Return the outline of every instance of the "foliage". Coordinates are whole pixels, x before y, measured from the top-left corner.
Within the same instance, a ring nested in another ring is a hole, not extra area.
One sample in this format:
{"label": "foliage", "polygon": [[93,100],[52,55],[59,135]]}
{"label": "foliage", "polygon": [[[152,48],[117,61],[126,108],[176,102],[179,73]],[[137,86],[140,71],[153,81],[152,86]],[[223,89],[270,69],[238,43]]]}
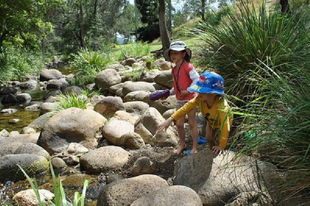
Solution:
{"label": "foliage", "polygon": [[97,51],[90,51],[87,49],[79,51],[77,54],[72,54],[73,60],[69,63],[71,64],[71,68],[75,75],[75,79],[76,83],[83,84],[91,83],[94,81],[94,77],[98,74],[97,73],[104,69],[106,65],[107,65],[113,61],[109,56],[109,55],[103,52]]}
{"label": "foliage", "polygon": [[214,69],[219,72],[227,79],[226,83],[227,87],[231,85],[235,82],[239,82],[237,86],[233,88],[231,92],[242,98],[245,94],[249,93],[247,85],[252,84],[252,80],[251,75],[245,75],[246,71],[255,70],[258,65],[266,64],[268,66],[275,68],[276,71],[284,71],[288,72],[297,67],[304,67],[304,65],[310,65],[310,60],[308,57],[310,52],[308,31],[305,28],[305,24],[303,18],[308,12],[284,15],[279,12],[268,13],[264,4],[257,10],[254,6],[247,6],[246,2],[243,0],[238,5],[236,11],[229,14],[225,20],[218,26],[205,22],[201,23],[199,29],[195,31],[201,35],[201,39],[207,43],[208,47],[201,47],[201,62],[209,67]]}
{"label": "foliage", "polygon": [[[120,29],[116,26],[121,26],[124,32],[128,25],[124,25],[116,24],[117,20],[125,15],[124,11],[128,12],[132,12],[132,10],[122,10],[129,3],[123,0],[106,1],[104,0],[74,0],[72,1],[68,1],[54,12],[55,14],[51,20],[55,28],[57,36],[61,37],[61,41],[58,45],[61,52],[64,53],[74,53],[80,49],[84,49],[87,48],[91,50],[102,50],[106,45],[115,41],[115,33]],[[128,21],[123,21],[124,24],[128,23]],[[125,33],[130,33],[132,27],[130,30]],[[132,17],[133,13],[131,13]]]}
{"label": "foliage", "polygon": [[125,4],[124,8],[121,13],[118,17],[117,21],[115,22],[115,26],[114,26],[116,31],[121,34],[128,38],[130,38],[130,36],[136,33],[135,28],[136,30],[136,25],[138,27],[142,26],[140,22],[140,21],[137,20],[141,18],[141,14],[137,11],[136,10],[134,6],[130,4],[126,5]]}
{"label": "foliage", "polygon": [[[18,166],[24,174],[25,175],[33,190],[35,194],[40,206],[50,205],[51,206],[66,206],[68,201],[63,187],[60,178],[56,178],[51,161],[50,162],[50,168],[52,176],[53,181],[54,195],[54,201],[53,203],[50,199],[47,204],[42,200],[41,200],[39,192],[39,188],[35,179],[34,180],[28,176],[26,172],[18,165]],[[84,206],[85,199],[87,187],[88,187],[88,180],[85,180],[83,187],[83,190],[81,195],[79,192],[75,192],[73,202],[69,205],[78,206]]]}
{"label": "foliage", "polygon": [[38,74],[41,70],[43,67],[43,57],[38,53],[24,48],[14,47],[10,46],[12,47],[4,47],[0,48],[0,68],[1,74],[0,79],[0,83],[6,81],[14,79],[17,80],[22,80],[25,76],[30,75]]}
{"label": "foliage", "polygon": [[52,0],[47,3],[43,0],[31,1],[21,0],[23,1],[12,1],[0,0],[0,48],[4,42],[11,42],[17,45],[23,46],[32,49],[36,49],[40,48],[40,40],[44,38],[47,33],[52,32],[52,25],[48,22],[44,21],[44,14],[51,8],[56,6],[62,0]]}
{"label": "foliage", "polygon": [[143,26],[138,29],[138,40],[146,42],[151,42],[159,37],[160,37],[159,24],[158,10],[159,8],[158,1],[154,0],[136,0],[136,6],[139,11],[140,11],[141,15],[141,21],[143,25]]}
{"label": "foliage", "polygon": [[67,93],[69,94],[61,94],[56,96],[56,102],[58,103],[58,107],[57,105],[55,112],[69,108],[74,107],[84,109],[88,108],[87,107],[88,102],[89,102],[87,97],[83,95],[79,95],[72,93],[73,94]]}
{"label": "foliage", "polygon": [[309,187],[310,173],[310,142],[309,138],[310,128],[310,98],[308,94],[309,88],[310,74],[308,69],[295,67],[295,69],[289,72],[276,72],[276,68],[272,68],[265,66],[254,72],[252,70],[252,75],[256,80],[256,85],[254,86],[256,97],[253,101],[247,102],[246,106],[243,112],[245,119],[241,128],[257,133],[254,137],[247,139],[240,139],[238,143],[244,145],[239,152],[248,154],[273,163],[279,168],[292,172],[293,175],[287,177],[286,185],[281,183],[283,188],[279,191],[286,191],[290,190],[294,192]]}

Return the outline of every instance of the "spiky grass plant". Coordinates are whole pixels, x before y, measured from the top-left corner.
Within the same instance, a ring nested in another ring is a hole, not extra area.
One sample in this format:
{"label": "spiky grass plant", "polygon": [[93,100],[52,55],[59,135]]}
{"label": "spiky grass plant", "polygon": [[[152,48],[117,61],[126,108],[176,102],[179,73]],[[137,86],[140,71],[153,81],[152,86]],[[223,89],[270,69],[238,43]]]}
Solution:
{"label": "spiky grass plant", "polygon": [[296,67],[295,70],[288,72],[276,72],[276,70],[265,65],[265,67],[260,67],[252,76],[256,79],[257,85],[252,85],[255,89],[256,96],[251,102],[247,102],[246,108],[243,110],[243,114],[247,115],[243,124],[239,127],[242,128],[241,132],[250,131],[256,134],[251,137],[242,137],[238,142],[242,147],[238,152],[256,156],[263,160],[274,163],[280,170],[285,171],[288,175],[286,180],[279,185],[274,186],[280,187],[280,191],[289,192],[293,194],[306,188],[310,188],[310,140],[309,136],[310,132],[310,98],[309,94],[310,86],[310,74],[308,69],[300,68]]}
{"label": "spiky grass plant", "polygon": [[97,73],[105,69],[105,67],[109,64],[113,62],[113,61],[108,54],[103,52],[97,51],[90,51],[86,49],[80,51],[76,54],[73,55],[73,60],[70,62],[72,71],[75,75],[75,81],[81,84],[93,83],[95,77]]}
{"label": "spiky grass plant", "polygon": [[241,0],[233,11],[228,13],[227,17],[223,19],[219,26],[203,21],[195,31],[208,46],[201,47],[200,61],[209,68],[213,68],[225,77],[227,86],[233,85],[237,81],[240,83],[230,91],[241,98],[248,93],[248,85],[253,79],[247,72],[256,69],[257,65],[262,63],[273,68],[277,71],[284,71],[289,72],[296,67],[304,67],[304,65],[310,65],[310,58],[309,33],[305,26],[306,22],[304,17],[308,13],[304,10],[299,12],[295,11],[289,14],[285,15],[276,10],[269,12],[266,8],[264,2],[261,6],[257,7],[245,0]]}
{"label": "spiky grass plant", "polygon": [[63,94],[57,95],[56,100],[56,101],[58,104],[55,110],[55,112],[69,108],[74,107],[82,109],[86,109],[89,102],[88,98],[84,95],[80,95],[72,93],[68,94]]}
{"label": "spiky grass plant", "polygon": [[[22,167],[18,166],[20,169],[24,174],[32,188],[35,194],[39,204],[41,206],[49,205],[50,206],[67,206],[68,204],[68,199],[66,195],[63,187],[60,178],[57,178],[54,172],[53,167],[50,160],[50,169],[52,177],[53,182],[54,194],[54,202],[48,199],[48,203],[44,202],[41,198],[39,192],[39,188],[37,183],[36,180],[28,176],[28,174],[24,171]],[[78,206],[84,206],[85,199],[86,195],[86,191],[88,186],[88,180],[85,180],[83,187],[82,194],[78,193],[80,192],[75,192],[73,200],[69,205]]]}

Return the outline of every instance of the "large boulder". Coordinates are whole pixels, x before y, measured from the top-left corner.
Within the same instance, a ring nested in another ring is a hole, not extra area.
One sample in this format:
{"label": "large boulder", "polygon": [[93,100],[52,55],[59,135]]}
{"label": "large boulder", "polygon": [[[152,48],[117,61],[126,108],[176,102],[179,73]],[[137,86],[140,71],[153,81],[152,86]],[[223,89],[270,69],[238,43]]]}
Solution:
{"label": "large boulder", "polygon": [[8,181],[8,180],[12,181],[16,181],[21,180],[26,178],[18,166],[19,165],[30,177],[44,173],[46,173],[49,169],[49,164],[48,160],[44,157],[39,155],[31,154],[13,154],[11,155],[6,155],[2,157],[0,157],[0,182]]}
{"label": "large boulder", "polygon": [[149,174],[147,174],[138,176],[113,182],[105,186],[101,191],[98,198],[97,206],[110,206],[129,205],[139,198],[145,195],[150,194],[157,190],[163,189],[168,187],[168,183],[162,178],[158,176]]}
{"label": "large boulder", "polygon": [[125,96],[129,93],[135,91],[139,91],[154,92],[155,90],[153,83],[145,82],[135,82],[128,81],[123,84],[122,92],[123,96]]}
{"label": "large boulder", "polygon": [[133,125],[129,122],[123,120],[119,120],[115,118],[111,118],[104,126],[102,130],[103,134],[104,137],[110,142],[115,145],[122,145],[122,141],[123,142],[121,139],[123,135],[129,133],[134,132],[134,125]]}
{"label": "large boulder", "polygon": [[95,78],[95,83],[98,89],[100,89],[103,91],[108,91],[111,86],[121,83],[121,78],[117,71],[114,69],[106,69],[100,72],[99,72]]}
{"label": "large boulder", "polygon": [[46,122],[43,127],[42,131],[38,140],[38,144],[46,150],[51,154],[57,153],[66,150],[70,142],[75,142],[79,143],[89,149],[96,147],[98,144],[98,139],[101,135],[101,131],[104,124],[106,120],[103,116],[96,112],[92,110],[75,108],[68,108],[57,113]]}
{"label": "large boulder", "polygon": [[17,149],[21,146],[28,143],[36,143],[38,139],[40,133],[35,133],[31,134],[20,134],[16,136],[12,137],[0,137],[0,146],[1,144],[0,151],[0,157],[3,156],[10,154],[14,154]]}
{"label": "large boulder", "polygon": [[49,160],[50,156],[48,152],[38,145],[34,143],[29,143],[31,142],[23,144],[16,149],[14,153],[15,154],[34,154],[42,156]]}
{"label": "large boulder", "polygon": [[128,162],[129,158],[129,153],[120,147],[114,146],[106,146],[93,150],[92,150],[85,154],[81,156],[80,161],[81,169],[93,174],[99,174],[102,172],[106,172],[110,170],[117,169],[121,168],[123,166]]}
{"label": "large boulder", "polygon": [[168,88],[172,88],[173,86],[173,79],[171,74],[171,70],[165,70],[160,73],[154,78],[154,82],[160,85],[162,85]]}
{"label": "large boulder", "polygon": [[55,69],[43,69],[40,74],[40,78],[39,76],[40,81],[48,81],[52,79],[59,79],[63,77],[62,73],[59,70]]}
{"label": "large boulder", "polygon": [[135,132],[139,134],[144,140],[147,143],[154,146],[164,147],[169,146],[176,146],[178,143],[178,137],[177,137],[175,128],[171,126],[165,131],[159,132],[157,132],[157,128],[159,124],[165,121],[165,120],[159,112],[155,108],[151,107],[144,112],[145,113],[141,116],[141,120],[140,122],[135,128]]}
{"label": "large boulder", "polygon": [[184,185],[192,188],[198,193],[204,205],[216,206],[233,201],[237,206],[236,202],[246,202],[245,206],[249,203],[255,203],[258,205],[272,205],[272,201],[264,180],[270,180],[275,173],[276,168],[270,164],[253,159],[247,156],[241,156],[237,157],[233,151],[225,151],[225,153],[220,155],[215,156],[209,148],[205,148],[203,151],[184,157],[177,162],[174,172],[175,177],[173,184],[178,185]]}
{"label": "large boulder", "polygon": [[201,206],[203,205],[201,200],[198,194],[192,189],[188,187],[180,185],[174,185],[176,186],[172,186],[160,189],[141,197],[134,201],[131,205],[132,206],[144,206],[148,205],[157,206]]}
{"label": "large boulder", "polygon": [[113,116],[116,111],[124,109],[123,102],[121,98],[119,97],[107,96],[109,97],[104,97],[94,106],[94,110],[102,115],[106,118],[109,118]]}

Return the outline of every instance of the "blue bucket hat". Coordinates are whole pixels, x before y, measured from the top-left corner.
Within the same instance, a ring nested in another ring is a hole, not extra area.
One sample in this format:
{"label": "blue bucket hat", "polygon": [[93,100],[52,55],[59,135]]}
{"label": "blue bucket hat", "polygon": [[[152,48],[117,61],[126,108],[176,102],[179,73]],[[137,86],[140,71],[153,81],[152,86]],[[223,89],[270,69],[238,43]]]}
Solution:
{"label": "blue bucket hat", "polygon": [[199,79],[196,83],[196,84],[190,87],[189,88],[188,90],[192,92],[203,93],[214,93],[218,94],[222,96],[225,96],[224,89],[224,80],[222,76],[214,72],[205,72],[200,75]]}

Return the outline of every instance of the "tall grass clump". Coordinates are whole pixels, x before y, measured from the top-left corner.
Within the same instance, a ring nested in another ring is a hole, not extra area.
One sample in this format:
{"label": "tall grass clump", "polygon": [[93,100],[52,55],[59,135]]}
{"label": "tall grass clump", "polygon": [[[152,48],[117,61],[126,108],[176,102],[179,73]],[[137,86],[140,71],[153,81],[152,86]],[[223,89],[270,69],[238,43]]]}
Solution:
{"label": "tall grass clump", "polygon": [[6,81],[14,79],[15,80],[22,80],[25,76],[30,75],[34,75],[39,73],[43,67],[43,56],[36,52],[24,48],[9,46],[5,46],[7,47],[1,47],[0,50],[0,83],[2,83]]}
{"label": "tall grass clump", "polygon": [[80,192],[75,192],[74,197],[72,201],[69,201],[68,197],[66,195],[60,178],[57,178],[54,172],[53,167],[50,160],[50,169],[52,177],[53,182],[54,194],[54,198],[53,202],[50,200],[47,202],[41,199],[39,192],[39,188],[37,183],[36,180],[29,177],[27,173],[18,165],[18,166],[24,174],[25,175],[35,194],[37,199],[40,206],[47,206],[45,205],[52,206],[65,206],[69,205],[76,206],[84,206],[86,194],[86,192],[88,185],[88,180],[85,180],[83,187],[82,194],[78,193]]}
{"label": "tall grass clump", "polygon": [[241,0],[240,3],[236,3],[235,9],[227,13],[227,15],[218,25],[207,22],[202,22],[195,31],[199,35],[206,46],[201,48],[200,55],[201,64],[207,65],[208,68],[212,68],[220,73],[225,77],[227,87],[237,81],[239,86],[233,88],[233,93],[241,97],[249,92],[247,85],[252,83],[252,76],[246,75],[247,71],[256,69],[258,65],[264,64],[275,69],[277,71],[289,72],[293,70],[297,67],[309,67],[310,63],[310,57],[309,33],[306,27],[306,23],[308,13],[304,10],[293,11],[288,14],[284,14],[277,10],[270,12],[266,8],[264,3],[258,7],[246,0]]}
{"label": "tall grass clump", "polygon": [[86,109],[89,102],[88,98],[84,95],[80,95],[72,93],[73,94],[67,93],[69,94],[61,94],[56,96],[56,101],[54,102],[58,103],[58,104],[54,112],[58,112],[58,111],[73,107],[79,108],[82,109]]}
{"label": "tall grass clump", "polygon": [[308,69],[297,67],[290,72],[280,71],[276,72],[275,69],[266,66],[261,68],[261,73],[252,73],[261,86],[256,88],[257,97],[250,102],[247,102],[247,107],[243,111],[246,118],[240,128],[256,134],[251,137],[240,139],[237,144],[244,146],[238,152],[250,155],[254,155],[260,159],[270,162],[276,165],[280,171],[285,172],[286,178],[277,185],[273,185],[279,188],[279,191],[286,192],[293,194],[303,191],[310,188],[310,140],[309,136],[310,132],[310,98],[309,94],[310,86],[310,74]]}
{"label": "tall grass clump", "polygon": [[86,49],[80,51],[76,54],[73,54],[73,59],[70,63],[72,71],[75,75],[75,79],[76,85],[80,85],[94,82],[94,79],[98,72],[102,71],[109,64],[113,62],[113,61],[108,54],[103,52],[97,51],[90,51]]}

